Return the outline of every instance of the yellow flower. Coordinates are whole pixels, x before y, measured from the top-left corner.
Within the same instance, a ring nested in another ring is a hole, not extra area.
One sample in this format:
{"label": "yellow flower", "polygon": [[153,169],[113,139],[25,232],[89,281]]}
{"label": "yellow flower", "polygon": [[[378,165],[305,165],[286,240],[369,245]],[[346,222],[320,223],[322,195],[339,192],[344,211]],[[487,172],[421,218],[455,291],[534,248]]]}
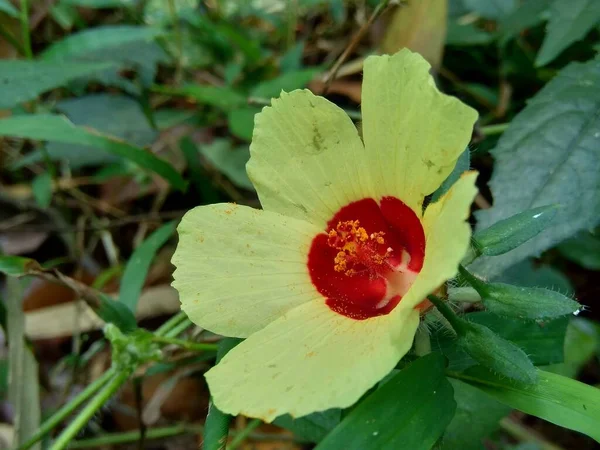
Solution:
{"label": "yellow flower", "polygon": [[404,50],[393,56],[373,56],[364,61],[362,140],[349,117],[335,104],[304,89],[283,94],[257,116],[247,171],[259,195],[263,211],[227,203],[197,207],[186,214],[178,228],[180,241],[173,259],[176,268],[173,285],[179,292],[183,308],[194,323],[217,334],[247,338],[205,375],[216,406],[225,412],[270,420],[287,413],[295,417],[331,408],[350,406],[384,377],[410,349],[419,323],[419,305],[444,282],[456,275],[457,267],[468,247],[471,232],[466,220],[476,191],[474,171],[463,175],[446,195],[423,211],[423,198],[436,190],[454,168],[457,159],[468,143],[477,114],[473,109],[438,91],[429,73],[429,64],[420,55]]}

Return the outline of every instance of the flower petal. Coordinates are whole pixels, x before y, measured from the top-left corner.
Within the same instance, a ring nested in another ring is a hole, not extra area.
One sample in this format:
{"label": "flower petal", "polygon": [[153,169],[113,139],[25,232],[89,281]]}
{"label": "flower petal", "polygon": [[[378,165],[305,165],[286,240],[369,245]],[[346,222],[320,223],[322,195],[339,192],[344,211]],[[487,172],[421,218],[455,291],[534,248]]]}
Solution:
{"label": "flower petal", "polygon": [[370,388],[387,374],[410,348],[419,322],[419,312],[403,308],[402,320],[391,321],[388,315],[361,321],[354,320],[340,315],[332,311],[322,302],[312,302],[299,306],[244,341],[227,354],[219,364],[205,374],[216,406],[226,413],[257,417],[269,422],[278,416],[288,413],[295,417],[336,407],[347,407],[353,404]]}
{"label": "flower petal", "polygon": [[309,249],[314,236],[321,231],[309,223],[277,214],[234,204],[217,204],[194,208],[186,214],[178,227],[179,243],[172,262],[176,265],[173,285],[179,292],[182,308],[194,323],[213,332],[228,336],[245,337],[259,330],[291,309],[308,301],[323,298],[312,285],[306,262]]}
{"label": "flower petal", "polygon": [[369,158],[369,167],[362,170],[370,170],[374,179],[378,180],[376,185],[379,197],[389,195],[398,197],[415,211],[420,211],[424,196],[431,194],[443,182],[453,169],[457,159],[469,142],[477,115],[476,111],[462,103],[458,99],[442,94],[437,89],[432,78],[428,73],[430,66],[419,54],[404,49],[392,56],[371,56],[364,62],[364,75],[362,91],[363,137]]}
{"label": "flower petal", "polygon": [[440,200],[427,208],[423,220],[423,225],[426,237],[426,248],[424,264],[422,270],[407,294],[403,298],[400,304],[406,307],[415,307],[445,282],[457,274],[459,264],[468,249],[471,236],[471,228],[467,221],[470,214],[470,207],[477,192],[475,183],[478,173],[472,171],[464,174]]}
{"label": "flower petal", "polygon": [[256,116],[254,133],[250,149],[251,157],[247,165],[248,174],[255,186],[264,209],[312,222],[323,227],[340,208],[353,201],[370,196],[370,177],[363,170],[366,163],[366,154],[356,128],[344,111],[324,98],[316,96],[307,90],[297,90],[290,93],[283,93],[279,99],[274,99],[271,107],[266,107]]}

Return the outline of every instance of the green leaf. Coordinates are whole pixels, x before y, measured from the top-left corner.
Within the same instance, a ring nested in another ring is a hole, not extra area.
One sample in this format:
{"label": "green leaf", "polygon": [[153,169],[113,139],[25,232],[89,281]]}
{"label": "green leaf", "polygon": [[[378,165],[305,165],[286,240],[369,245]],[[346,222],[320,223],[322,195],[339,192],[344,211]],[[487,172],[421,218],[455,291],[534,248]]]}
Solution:
{"label": "green leaf", "polygon": [[472,23],[463,24],[452,20],[448,23],[448,27],[446,41],[447,45],[461,46],[484,45],[491,43],[495,39],[494,35],[478,28]]}
{"label": "green leaf", "polygon": [[282,427],[291,431],[298,437],[305,441],[317,443],[321,441],[332,429],[340,423],[342,410],[338,409],[331,409],[326,411],[314,413],[303,417],[294,419],[288,415],[278,417],[274,422],[275,425]]}
{"label": "green leaf", "polygon": [[19,11],[13,6],[9,0],[0,0],[0,12],[6,13],[8,15],[15,18],[19,17]]}
{"label": "green leaf", "polygon": [[554,218],[559,208],[555,205],[548,205],[524,211],[508,218],[498,222],[485,229],[477,231],[473,236],[473,245],[479,254],[489,256],[497,256],[508,252],[518,247],[540,233],[547,228]]}
{"label": "green leaf", "polygon": [[37,140],[45,140],[70,144],[76,144],[89,146],[100,149],[131,161],[137,164],[141,167],[157,173],[179,190],[185,190],[186,183],[178,172],[168,163],[143,149],[119,140],[113,137],[101,134],[93,130],[88,130],[82,127],[77,127],[63,117],[52,115],[39,114],[41,115],[28,115],[12,117],[0,120],[0,136],[11,136]]}
{"label": "green leaf", "polygon": [[517,7],[517,0],[463,0],[464,6],[473,12],[477,13],[482,17],[489,19],[498,19],[512,12]]}
{"label": "green leaf", "polygon": [[157,37],[165,33],[163,29],[144,26],[120,25],[92,28],[73,34],[53,44],[43,52],[42,58],[51,61],[62,61],[70,59],[95,52],[99,50],[110,48],[133,42],[146,41],[152,41]]}
{"label": "green leaf", "polygon": [[500,337],[488,328],[480,324],[474,323],[469,323],[464,334],[459,336],[456,344],[477,362],[502,376],[522,384],[529,385],[534,385],[537,381],[537,375],[535,367],[524,351],[513,343]]}
{"label": "green leaf", "polygon": [[456,379],[450,380],[454,390],[454,397],[457,403],[457,412],[443,435],[441,450],[483,450],[483,439],[498,428],[500,420],[511,412],[511,408],[495,400],[471,385]]}
{"label": "green leaf", "polygon": [[582,368],[586,365],[595,354],[600,344],[600,327],[592,321],[580,317],[571,319],[567,328],[564,345],[564,363],[546,366],[545,370],[571,378],[575,378],[579,373]]}
{"label": "green leaf", "polygon": [[453,396],[453,389],[444,374],[444,357],[438,353],[431,353],[415,361],[395,375],[353,409],[335,429],[317,446],[315,450],[362,450],[367,449],[371,450],[403,448],[414,450],[430,450],[453,417],[456,406]]}
{"label": "green leaf", "polygon": [[550,319],[574,313],[580,309],[579,303],[557,292],[542,288],[533,288],[521,287],[503,283],[486,283],[478,279],[461,267],[460,274],[479,294],[484,305],[489,311],[501,316],[512,317],[529,320],[544,319]]}
{"label": "green leaf", "polygon": [[[567,326],[569,319],[565,317],[542,324],[534,322],[525,322],[520,320],[503,318],[489,312],[474,312],[465,316],[468,321],[485,326],[503,338],[512,342],[524,351],[535,365],[541,365],[555,364],[563,362],[564,356],[563,347]],[[457,347],[455,339],[442,329],[435,332],[431,337],[432,348],[440,350],[449,360],[449,370],[463,370],[477,363]]]}
{"label": "green leaf", "polygon": [[547,29],[547,33],[536,59],[535,63],[537,67],[543,66],[549,63],[556,58],[559,54],[573,43],[584,38],[587,33],[600,22],[600,3],[596,0],[572,0],[568,2],[561,0],[554,0],[551,6]]}
{"label": "green leaf", "polygon": [[528,0],[523,2],[513,11],[508,15],[502,18],[499,24],[501,38],[504,43],[524,30],[528,29],[542,23],[545,19],[552,0]]}
{"label": "green leaf", "polygon": [[204,204],[218,203],[220,199],[218,192],[213,185],[209,175],[200,162],[200,154],[198,149],[195,144],[189,136],[185,136],[179,143],[180,148],[186,160],[190,174],[189,177],[192,184],[202,201],[201,203]]}
{"label": "green leaf", "polygon": [[[8,396],[13,408],[13,424],[15,432],[13,438],[12,447],[16,448],[27,441],[39,428],[41,417],[38,374],[38,364],[31,350],[25,343],[25,318],[22,307],[24,291],[20,280],[9,278],[7,282],[7,332],[9,352],[8,358],[10,366],[9,371],[9,385]],[[37,450],[42,449],[39,443],[31,447]]]}
{"label": "green leaf", "polygon": [[132,311],[136,311],[138,301],[151,264],[156,254],[174,233],[176,228],[177,221],[172,221],[165,224],[152,233],[133,253],[126,265],[122,279],[119,294],[120,303],[126,306]]}
{"label": "green leaf", "polygon": [[304,51],[305,45],[305,41],[298,41],[285,52],[281,57],[279,62],[282,72],[289,72],[298,71],[302,66],[302,58]]}
{"label": "green leaf", "polygon": [[125,70],[135,70],[142,86],[150,86],[153,82],[159,63],[166,63],[170,61],[168,54],[155,42],[155,38],[163,35],[165,31],[158,28],[124,25],[104,26],[90,29],[73,34],[61,41],[54,44],[42,54],[43,58],[47,60],[58,61],[99,61],[110,62],[115,67],[97,72],[88,76],[83,82],[93,80],[109,86],[116,86],[133,95],[138,96],[142,95],[139,83],[135,83],[120,74]]}
{"label": "green leaf", "polygon": [[233,148],[231,142],[226,139],[217,139],[208,145],[203,145],[199,148],[202,154],[215,168],[227,176],[234,184],[245,189],[254,190],[253,186],[247,175],[245,167],[250,155],[248,147],[241,147]]}
{"label": "green leaf", "polygon": [[[95,94],[82,97],[65,100],[57,102],[56,108],[67,115],[70,120],[76,125],[92,128],[98,131],[124,140],[128,143],[144,147],[151,144],[159,134],[151,127],[138,102],[126,96],[105,94]],[[82,145],[72,145],[52,142],[46,145],[46,150],[51,159],[67,161],[70,168],[78,168],[91,165],[98,165],[118,161],[119,157],[108,152]],[[13,167],[18,168],[43,160],[43,154],[41,150],[36,150],[21,158]]]}
{"label": "green leaf", "polygon": [[275,97],[279,97],[282,90],[288,92],[305,87],[320,71],[320,69],[306,69],[296,71],[286,72],[276,78],[259,83],[251,92],[250,97],[265,98],[269,99]]}
{"label": "green leaf", "polygon": [[228,124],[232,134],[241,139],[248,141],[252,140],[254,125],[254,118],[256,114],[260,112],[260,108],[250,107],[246,107],[244,108],[236,109],[229,112],[228,117]]}
{"label": "green leaf", "polygon": [[468,147],[459,157],[453,170],[447,178],[433,194],[430,202],[435,202],[439,200],[452,186],[460,177],[462,173],[469,170],[470,166],[470,152]]}
{"label": "green leaf", "polygon": [[35,99],[39,95],[49,90],[63,86],[73,79],[113,67],[110,63],[73,62],[65,63],[60,63],[41,61],[0,60],[0,84],[3,88],[0,98],[0,109],[10,109],[23,102]]}
{"label": "green leaf", "polygon": [[71,30],[73,27],[76,21],[80,20],[79,13],[75,7],[64,2],[59,2],[53,5],[50,10],[50,14],[53,20],[64,30]]}
{"label": "green leaf", "polygon": [[[229,431],[229,425],[233,417],[221,411],[214,405],[211,397],[209,404],[207,417],[205,423],[202,450],[222,450],[224,442],[227,442],[227,438]],[[241,339],[229,337],[226,337],[219,342],[216,358],[216,363],[219,363],[226,354],[241,342]]]}
{"label": "green leaf", "polygon": [[101,9],[108,8],[115,8],[130,7],[135,6],[137,0],[62,0],[63,3],[70,5],[87,8]]}
{"label": "green leaf", "polygon": [[114,300],[103,294],[99,294],[98,298],[100,302],[99,306],[95,311],[98,316],[107,323],[111,323],[118,327],[123,333],[129,333],[137,329],[137,322],[133,312],[128,307],[128,306],[119,301]]}
{"label": "green leaf", "polygon": [[491,152],[495,159],[495,166],[490,185],[494,200],[494,207],[476,213],[479,229],[485,229],[494,223],[528,209],[551,204],[561,205],[550,227],[531,240],[504,255],[491,258],[481,258],[472,265],[476,273],[490,278],[529,256],[536,256],[582,229],[594,228],[600,217],[600,205],[598,193],[600,189],[600,169],[597,148],[600,131],[600,60],[594,60],[583,64],[572,63],[542,89],[516,117],[500,139],[498,146]]}
{"label": "green leaf", "polygon": [[[197,0],[177,0],[172,3],[161,0],[147,0],[144,4],[144,22],[150,24],[166,24],[170,23],[174,20],[173,15],[177,18],[195,14],[198,6]],[[174,7],[174,11],[170,10],[172,5]]]}
{"label": "green leaf", "polygon": [[452,374],[452,376],[475,386],[494,398],[510,407],[541,418],[560,426],[581,432],[600,442],[600,389],[579,382],[565,377],[540,370],[537,370],[539,381],[536,385],[528,386],[514,385],[492,373],[481,368],[474,368],[462,374]]}
{"label": "green leaf", "polygon": [[189,85],[178,88],[174,88],[166,86],[156,86],[152,89],[156,92],[176,96],[182,96],[187,97],[203,105],[209,105],[225,111],[232,110],[247,105],[246,97],[233,88],[226,86],[192,85]]}
{"label": "green leaf", "polygon": [[34,197],[38,205],[43,208],[47,208],[50,204],[52,199],[52,177],[49,172],[45,172],[33,178],[32,185],[32,189]]}
{"label": "green leaf", "polygon": [[531,259],[527,259],[512,266],[493,279],[495,281],[529,287],[542,287],[554,290],[562,293],[566,295],[574,295],[574,290],[568,278],[560,271],[548,265],[541,265],[535,264]]}
{"label": "green leaf", "polygon": [[19,276],[24,275],[32,271],[41,270],[41,267],[38,262],[32,259],[24,257],[16,256],[0,256],[0,273],[11,276]]}
{"label": "green leaf", "polygon": [[576,237],[567,240],[558,246],[559,252],[566,258],[578,264],[582,267],[591,270],[600,271],[600,237],[588,231],[581,231]]}

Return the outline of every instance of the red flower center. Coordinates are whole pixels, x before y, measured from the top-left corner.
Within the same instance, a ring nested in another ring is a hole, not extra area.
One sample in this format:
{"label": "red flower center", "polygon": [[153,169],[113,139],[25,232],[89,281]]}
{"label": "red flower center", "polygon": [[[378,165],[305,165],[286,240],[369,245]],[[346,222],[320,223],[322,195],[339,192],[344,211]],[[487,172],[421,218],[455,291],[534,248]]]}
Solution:
{"label": "red flower center", "polygon": [[423,265],[425,250],[425,237],[422,225],[416,214],[400,200],[394,197],[385,197],[378,203],[370,197],[351,203],[340,209],[328,223],[327,230],[314,238],[308,257],[308,267],[311,279],[317,290],[327,298],[326,303],[333,311],[357,320],[388,314],[396,307],[415,280]]}

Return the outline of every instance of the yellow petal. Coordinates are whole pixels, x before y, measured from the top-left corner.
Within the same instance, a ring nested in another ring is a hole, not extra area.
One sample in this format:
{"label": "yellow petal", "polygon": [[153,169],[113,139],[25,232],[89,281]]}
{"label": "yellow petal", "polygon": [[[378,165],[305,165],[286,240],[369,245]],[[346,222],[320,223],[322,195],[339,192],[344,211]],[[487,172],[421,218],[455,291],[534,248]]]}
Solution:
{"label": "yellow petal", "polygon": [[282,93],[281,98],[273,100],[273,106],[264,108],[262,112],[256,116],[253,140],[250,148],[251,156],[247,169],[250,178],[255,186],[264,209],[301,219],[323,226],[343,205],[370,195],[371,191],[369,174],[364,172],[366,155],[355,126],[343,110],[322,97],[318,97],[306,90],[297,90],[290,93]]}
{"label": "yellow petal", "polygon": [[364,62],[364,75],[362,92],[363,138],[369,158],[369,166],[362,168],[371,172],[371,176],[378,181],[376,185],[379,196],[390,195],[398,197],[415,211],[421,211],[423,198],[433,192],[446,178],[452,170],[458,157],[468,144],[477,115],[476,111],[462,103],[458,99],[442,94],[437,89],[432,78],[428,73],[430,66],[421,56],[404,49],[392,56],[371,56]]}
{"label": "yellow petal", "polygon": [[[470,214],[470,207],[477,192],[475,183],[478,173],[472,171],[464,174],[442,198],[437,202],[428,206],[424,215],[423,223],[426,239],[426,245],[424,265],[416,280],[399,304],[405,307],[414,307],[445,282],[457,274],[459,264],[468,250],[471,236],[471,228],[467,221]],[[396,315],[396,309],[391,313]]]}
{"label": "yellow petal", "polygon": [[308,251],[314,236],[321,231],[309,223],[277,214],[234,204],[217,204],[195,208],[186,214],[178,227],[179,243],[172,260],[176,267],[173,285],[179,292],[182,308],[194,323],[213,332],[228,336],[245,337],[262,328],[291,309],[306,302],[322,297],[313,286],[306,265]]}
{"label": "yellow petal", "polygon": [[402,320],[391,320],[390,315],[359,321],[334,313],[322,302],[311,302],[297,307],[235,347],[219,364],[205,374],[216,406],[226,413],[257,417],[269,422],[278,416],[287,413],[296,417],[336,407],[343,408],[352,405],[370,388],[390,372],[400,358],[410,349],[419,321],[418,311],[403,309]]}

